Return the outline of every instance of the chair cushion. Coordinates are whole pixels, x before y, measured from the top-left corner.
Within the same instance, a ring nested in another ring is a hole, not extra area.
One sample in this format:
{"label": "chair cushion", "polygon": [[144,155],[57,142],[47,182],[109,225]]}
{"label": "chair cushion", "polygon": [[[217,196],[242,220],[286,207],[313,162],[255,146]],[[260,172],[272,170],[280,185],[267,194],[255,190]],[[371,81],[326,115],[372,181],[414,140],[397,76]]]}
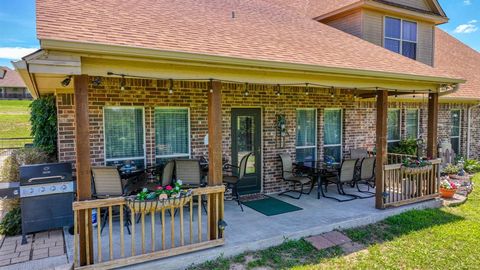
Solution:
{"label": "chair cushion", "polygon": [[238,182],[239,178],[236,176],[223,176],[223,182],[225,183],[232,184],[236,184]]}
{"label": "chair cushion", "polygon": [[294,176],[284,179],[287,181],[291,181],[298,182],[302,184],[306,184],[312,181],[311,180],[311,179],[307,177],[303,176]]}

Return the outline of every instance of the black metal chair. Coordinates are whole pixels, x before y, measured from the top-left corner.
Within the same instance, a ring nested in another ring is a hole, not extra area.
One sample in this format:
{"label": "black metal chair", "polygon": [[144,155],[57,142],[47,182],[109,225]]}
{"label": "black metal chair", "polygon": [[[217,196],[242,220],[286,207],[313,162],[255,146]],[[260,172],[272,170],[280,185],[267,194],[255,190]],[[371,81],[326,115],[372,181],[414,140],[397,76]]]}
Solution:
{"label": "black metal chair", "polygon": [[325,187],[325,192],[328,192],[327,188],[329,183],[334,183],[337,187],[338,193],[343,196],[347,196],[352,198],[346,199],[339,199],[334,197],[324,196],[328,198],[334,199],[340,202],[350,201],[361,197],[351,194],[346,193],[343,188],[343,184],[348,184],[355,180],[356,170],[358,159],[346,159],[348,160],[343,160],[341,166],[337,172],[331,172],[325,176],[322,182]]}
{"label": "black metal chair", "polygon": [[[294,168],[293,162],[289,154],[283,153],[279,155],[281,159],[282,169],[282,179],[287,182],[293,183],[293,189],[288,189],[278,194],[283,195],[296,199],[300,199],[302,194],[310,194],[313,188],[313,181],[310,176],[302,174]],[[311,185],[309,192],[304,192],[304,186],[309,184]],[[298,198],[286,193],[291,192],[299,193]],[[297,184],[300,184],[301,189],[297,190],[295,189]]]}
{"label": "black metal chair", "polygon": [[[246,174],[246,169],[248,161],[248,158],[253,154],[250,152],[242,157],[239,167],[231,164],[227,164],[223,165],[223,167],[224,171],[232,173],[229,175],[224,175],[223,177],[223,181],[227,186],[227,188],[231,188],[232,190],[232,194],[235,198],[233,199],[236,200],[240,207],[242,212],[243,212],[243,207],[241,203],[240,198],[238,191],[238,183],[243,179]],[[234,171],[231,169],[236,169],[236,172],[232,172]]]}

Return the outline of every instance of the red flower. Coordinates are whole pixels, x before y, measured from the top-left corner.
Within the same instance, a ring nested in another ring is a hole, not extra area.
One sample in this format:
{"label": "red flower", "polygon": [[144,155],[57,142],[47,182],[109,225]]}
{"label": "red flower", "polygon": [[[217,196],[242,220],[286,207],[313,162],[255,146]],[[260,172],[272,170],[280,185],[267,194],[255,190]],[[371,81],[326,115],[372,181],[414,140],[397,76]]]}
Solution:
{"label": "red flower", "polygon": [[157,186],[157,188],[155,189],[159,190],[163,190],[163,187],[161,186]]}
{"label": "red flower", "polygon": [[170,191],[170,190],[174,189],[169,185],[167,187],[166,185],[166,190]]}

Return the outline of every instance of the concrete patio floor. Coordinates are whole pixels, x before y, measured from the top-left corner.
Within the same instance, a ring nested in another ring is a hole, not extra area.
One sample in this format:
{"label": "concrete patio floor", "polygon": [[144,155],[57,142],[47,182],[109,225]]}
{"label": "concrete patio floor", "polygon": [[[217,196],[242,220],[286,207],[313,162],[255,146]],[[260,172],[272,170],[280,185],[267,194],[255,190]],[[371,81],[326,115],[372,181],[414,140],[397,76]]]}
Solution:
{"label": "concrete patio floor", "polygon": [[[262,249],[280,244],[287,238],[294,239],[315,235],[331,231],[335,229],[355,227],[377,222],[391,216],[408,210],[440,207],[442,204],[440,200],[433,200],[401,207],[382,210],[375,209],[374,198],[361,199],[345,202],[338,202],[334,200],[325,198],[317,200],[315,191],[311,194],[303,196],[298,200],[276,195],[271,196],[302,208],[302,210],[273,216],[266,216],[244,205],[244,213],[235,201],[225,201],[225,220],[228,224],[225,233],[225,245],[218,247],[165,259],[152,261],[128,267],[128,269],[184,269],[193,264],[197,264],[223,256],[227,257],[236,255],[245,251]],[[119,257],[119,222],[115,220],[113,229],[114,241],[114,258]],[[108,223],[102,235],[102,252],[104,260],[108,257]],[[141,250],[140,229],[137,225],[136,238],[136,249],[138,255]],[[130,253],[130,236],[125,232],[125,253],[128,257]],[[73,244],[72,237],[66,237],[68,253],[71,255]],[[146,215],[146,232],[150,233],[150,217]],[[188,222],[185,222],[185,234],[187,240],[189,235]],[[146,249],[148,253],[151,243],[151,238],[146,241]],[[335,194],[334,187],[329,187],[329,195]],[[170,228],[166,224],[166,234],[169,239]],[[159,234],[159,217],[156,221],[157,234]],[[205,226],[206,217],[203,211],[202,222]],[[178,231],[176,234],[176,241],[178,246],[179,240]],[[352,190],[346,189],[346,193],[356,193]],[[160,247],[159,238],[155,246]],[[194,231],[197,227],[195,216]],[[167,238],[167,248],[171,243]],[[188,217],[188,210],[183,214]],[[178,225],[178,214],[175,221]],[[96,238],[96,228],[93,234]],[[168,222],[170,217],[166,214]],[[197,214],[195,206],[194,213]]]}

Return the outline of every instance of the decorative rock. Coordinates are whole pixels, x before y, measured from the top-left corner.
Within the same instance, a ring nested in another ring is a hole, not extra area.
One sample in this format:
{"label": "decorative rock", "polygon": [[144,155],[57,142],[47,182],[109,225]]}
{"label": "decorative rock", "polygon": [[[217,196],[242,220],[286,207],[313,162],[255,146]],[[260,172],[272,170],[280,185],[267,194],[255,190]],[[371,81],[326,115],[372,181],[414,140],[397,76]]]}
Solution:
{"label": "decorative rock", "polygon": [[327,239],[321,235],[316,235],[318,236],[313,236],[305,239],[306,241],[310,243],[318,250],[320,250],[332,247],[336,245],[336,244]]}

